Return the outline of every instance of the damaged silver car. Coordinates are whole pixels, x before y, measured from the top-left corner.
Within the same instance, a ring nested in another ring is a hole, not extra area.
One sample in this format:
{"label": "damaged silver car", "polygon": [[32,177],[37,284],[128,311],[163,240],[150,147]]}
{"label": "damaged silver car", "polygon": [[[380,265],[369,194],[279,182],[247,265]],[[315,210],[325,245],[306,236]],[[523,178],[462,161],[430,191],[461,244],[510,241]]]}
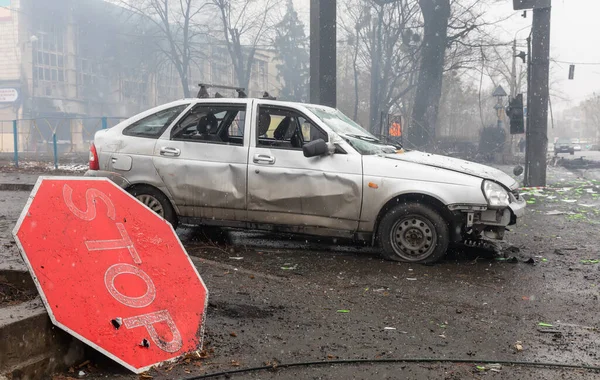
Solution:
{"label": "damaged silver car", "polygon": [[380,245],[383,257],[391,260],[426,263],[437,261],[444,256],[450,243],[482,238],[502,239],[507,226],[514,225],[524,212],[525,202],[517,193],[518,183],[508,175],[493,168],[461,160],[414,151],[399,150],[382,142],[337,110],[323,106],[262,99],[218,98],[214,99],[185,99],[160,106],[133,117],[110,129],[98,132],[91,147],[89,176],[109,178],[124,188],[173,225],[211,225],[351,238]]}

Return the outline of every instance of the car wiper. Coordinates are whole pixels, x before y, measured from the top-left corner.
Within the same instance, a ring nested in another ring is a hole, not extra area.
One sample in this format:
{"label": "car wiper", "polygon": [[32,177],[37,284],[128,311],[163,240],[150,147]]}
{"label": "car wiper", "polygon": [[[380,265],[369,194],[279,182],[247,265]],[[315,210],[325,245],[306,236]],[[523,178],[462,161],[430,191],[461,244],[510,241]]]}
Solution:
{"label": "car wiper", "polygon": [[382,142],[378,139],[373,137],[362,135],[348,134],[347,136],[370,142],[380,143]]}

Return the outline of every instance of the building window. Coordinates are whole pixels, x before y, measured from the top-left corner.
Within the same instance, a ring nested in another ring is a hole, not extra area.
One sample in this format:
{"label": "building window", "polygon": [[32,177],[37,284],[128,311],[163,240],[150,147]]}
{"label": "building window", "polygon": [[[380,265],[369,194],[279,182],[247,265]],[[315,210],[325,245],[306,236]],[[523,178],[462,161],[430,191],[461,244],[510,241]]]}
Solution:
{"label": "building window", "polygon": [[211,80],[213,84],[224,85],[231,85],[233,82],[232,72],[229,63],[229,57],[228,52],[224,49],[217,48],[213,48],[212,52],[211,63]]}
{"label": "building window", "polygon": [[144,105],[149,104],[148,93],[148,75],[142,72],[140,68],[129,67],[123,69],[121,84],[121,91],[123,99]]}
{"label": "building window", "polygon": [[65,82],[65,71],[66,59],[64,41],[64,31],[62,27],[46,22],[40,22],[40,28],[37,33],[39,39],[34,45],[33,57],[34,65],[33,75],[35,79],[39,81],[58,82]]}
{"label": "building window", "polygon": [[80,86],[88,87],[95,85],[99,83],[98,76],[100,72],[99,68],[97,63],[89,59],[85,58],[77,58],[78,82]]}
{"label": "building window", "polygon": [[164,103],[169,102],[181,97],[181,81],[178,72],[171,64],[161,67],[157,74],[157,93],[158,103]]}
{"label": "building window", "polygon": [[254,92],[262,94],[263,92],[268,90],[268,66],[266,61],[259,60],[255,60],[252,71],[251,80],[251,87]]}

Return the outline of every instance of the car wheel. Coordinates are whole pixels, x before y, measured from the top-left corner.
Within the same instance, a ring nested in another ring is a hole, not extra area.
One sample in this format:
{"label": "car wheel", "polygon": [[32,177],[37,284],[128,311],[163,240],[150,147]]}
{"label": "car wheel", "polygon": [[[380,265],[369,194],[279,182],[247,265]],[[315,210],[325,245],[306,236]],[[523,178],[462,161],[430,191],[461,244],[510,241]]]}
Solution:
{"label": "car wheel", "polygon": [[407,203],[398,205],[389,211],[381,220],[378,237],[382,248],[382,256],[390,260],[415,263],[431,263],[440,260],[446,253],[449,242],[449,229],[448,224],[440,214],[428,206],[417,203]]}
{"label": "car wheel", "polygon": [[178,222],[177,216],[169,200],[161,191],[149,186],[134,186],[128,190],[133,196],[157,214],[166,220],[175,228],[177,228]]}
{"label": "car wheel", "polygon": [[574,155],[575,153],[574,149],[573,151],[572,149],[569,153],[571,154],[569,155]]}

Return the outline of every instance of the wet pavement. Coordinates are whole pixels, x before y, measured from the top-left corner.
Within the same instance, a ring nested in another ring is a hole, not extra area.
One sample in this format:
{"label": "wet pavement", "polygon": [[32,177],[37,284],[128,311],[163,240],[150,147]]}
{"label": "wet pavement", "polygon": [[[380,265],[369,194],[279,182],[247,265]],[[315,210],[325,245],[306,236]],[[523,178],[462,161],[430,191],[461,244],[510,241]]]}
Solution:
{"label": "wet pavement", "polygon": [[[378,257],[378,249],[330,239],[194,228],[179,228],[178,233],[210,291],[205,346],[207,358],[193,358],[148,372],[154,379],[181,378],[222,371],[280,363],[345,359],[393,359],[402,358],[525,361],[599,365],[600,339],[598,315],[600,276],[598,237],[600,183],[560,169],[551,169],[549,177],[553,188],[526,193],[529,211],[519,225],[507,234],[504,254],[499,256],[485,250],[457,248],[442,262],[433,266],[414,265],[384,261]],[[593,379],[600,375],[591,371],[502,365],[500,369],[473,364],[424,363],[353,364],[300,367],[241,374],[233,378],[393,379],[398,378],[425,379],[501,378],[538,379]],[[3,250],[2,260],[20,261],[10,241],[10,230],[28,197],[27,192],[0,192],[0,234]],[[98,355],[91,355],[93,367],[84,369],[88,378],[112,377],[139,378]],[[536,264],[524,263],[531,258]]]}

